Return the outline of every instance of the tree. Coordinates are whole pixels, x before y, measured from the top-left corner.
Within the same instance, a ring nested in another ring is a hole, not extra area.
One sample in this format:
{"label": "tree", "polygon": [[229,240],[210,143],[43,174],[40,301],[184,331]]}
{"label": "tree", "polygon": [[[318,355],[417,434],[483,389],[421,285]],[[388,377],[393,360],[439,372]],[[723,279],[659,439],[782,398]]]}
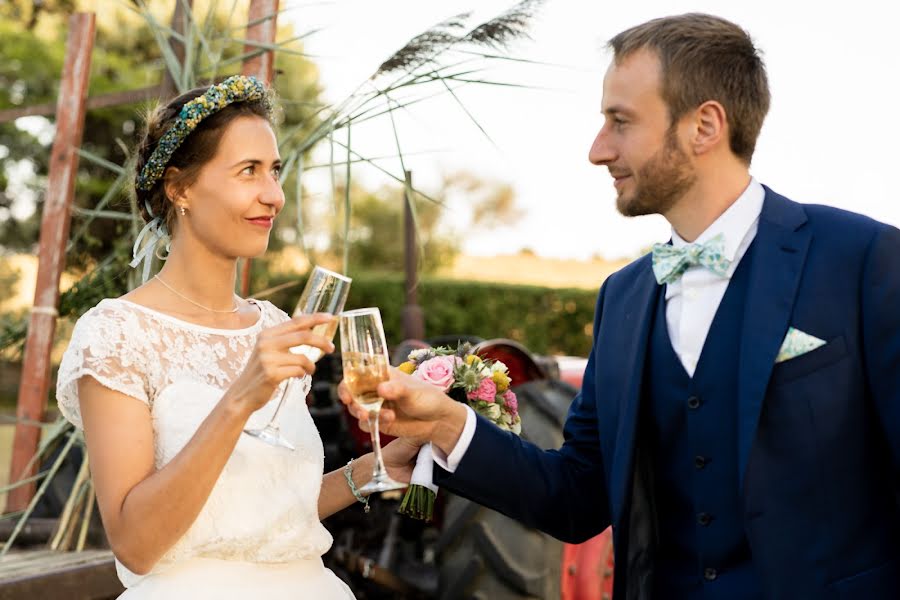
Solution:
{"label": "tree", "polygon": [[[352,202],[350,225],[350,263],[355,269],[362,270],[391,271],[402,272],[404,268],[404,190],[396,186],[389,186],[373,192],[358,190]],[[444,213],[442,205],[416,196],[415,201],[416,230],[419,247],[419,267],[422,272],[432,272],[452,262],[460,247],[460,239],[451,231],[441,230],[440,226]]]}
{"label": "tree", "polygon": [[[413,192],[414,214],[418,246],[418,266],[421,273],[432,273],[451,264],[460,251],[465,236],[481,231],[514,223],[523,215],[516,204],[514,191],[511,185],[481,178],[470,172],[460,171],[445,176],[439,188],[427,197]],[[374,191],[352,184],[350,191],[351,214],[345,240],[343,228],[344,206],[333,212],[318,210],[308,204],[304,218],[308,235],[328,239],[327,249],[318,253],[314,260],[339,265],[345,244],[349,244],[349,262],[355,272],[368,270],[400,272],[404,271],[404,223],[405,201],[404,189],[398,185],[385,185]],[[339,199],[345,195],[345,183],[339,183],[336,195]]]}

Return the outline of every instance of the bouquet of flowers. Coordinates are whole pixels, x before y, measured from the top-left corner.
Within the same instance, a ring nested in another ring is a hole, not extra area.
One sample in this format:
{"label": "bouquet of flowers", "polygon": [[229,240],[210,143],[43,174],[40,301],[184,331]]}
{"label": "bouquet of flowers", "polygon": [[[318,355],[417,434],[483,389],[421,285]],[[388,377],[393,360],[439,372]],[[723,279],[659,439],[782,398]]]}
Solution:
{"label": "bouquet of flowers", "polygon": [[[407,361],[400,365],[399,369],[417,379],[436,386],[453,399],[466,403],[475,411],[502,429],[520,434],[521,424],[516,396],[510,388],[511,382],[506,365],[501,362],[482,358],[475,354],[470,344],[461,344],[457,349],[443,347],[413,350],[409,355]],[[410,485],[399,509],[401,514],[428,521],[432,518],[437,489],[432,482],[433,453],[430,444],[425,444],[420,452]]]}

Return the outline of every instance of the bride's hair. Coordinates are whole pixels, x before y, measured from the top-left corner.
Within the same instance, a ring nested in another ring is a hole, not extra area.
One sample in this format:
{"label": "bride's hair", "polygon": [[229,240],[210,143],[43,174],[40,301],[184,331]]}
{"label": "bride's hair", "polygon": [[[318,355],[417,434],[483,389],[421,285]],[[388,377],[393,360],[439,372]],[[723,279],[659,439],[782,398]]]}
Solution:
{"label": "bride's hair", "polygon": [[[138,185],[139,176],[164,134],[174,125],[183,106],[190,101],[203,95],[209,90],[209,85],[193,89],[151,110],[146,118],[146,127],[136,152],[134,188],[141,215],[145,222],[161,216],[169,232],[173,232],[175,217],[175,205],[165,194],[165,182],[169,181],[182,190],[195,182],[202,167],[215,155],[223,132],[228,124],[236,118],[244,116],[257,116],[273,123],[273,93],[269,89],[265,98],[231,103],[215,113],[203,119],[184,140],[166,163],[166,171],[149,190],[142,190]],[[177,171],[167,169],[175,166]]]}

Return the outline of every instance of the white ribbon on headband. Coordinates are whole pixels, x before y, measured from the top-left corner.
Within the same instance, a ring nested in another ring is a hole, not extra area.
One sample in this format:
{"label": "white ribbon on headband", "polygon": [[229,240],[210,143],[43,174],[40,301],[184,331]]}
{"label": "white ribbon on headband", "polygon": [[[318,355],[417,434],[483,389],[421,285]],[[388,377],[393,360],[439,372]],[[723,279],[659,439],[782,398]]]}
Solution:
{"label": "white ribbon on headband", "polygon": [[[130,264],[131,268],[135,268],[143,261],[142,276],[142,283],[146,283],[149,278],[153,256],[162,257],[157,254],[157,247],[161,240],[166,240],[165,248],[168,253],[171,242],[169,238],[169,234],[165,223],[161,217],[155,217],[145,225],[139,234],[133,247],[133,259]],[[141,246],[146,236],[147,241]]]}

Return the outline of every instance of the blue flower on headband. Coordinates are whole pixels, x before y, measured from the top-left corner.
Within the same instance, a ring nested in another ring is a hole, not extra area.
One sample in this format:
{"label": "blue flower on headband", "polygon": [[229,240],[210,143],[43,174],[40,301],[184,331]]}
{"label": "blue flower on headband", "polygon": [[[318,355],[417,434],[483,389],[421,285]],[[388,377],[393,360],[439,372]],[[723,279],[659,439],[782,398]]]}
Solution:
{"label": "blue flower on headband", "polygon": [[201,96],[186,103],[182,108],[172,127],[163,135],[138,177],[137,188],[146,191],[151,189],[160,178],[173,154],[201,121],[230,104],[238,102],[266,99],[266,88],[260,81],[251,76],[232,76],[220,83],[212,86]]}

